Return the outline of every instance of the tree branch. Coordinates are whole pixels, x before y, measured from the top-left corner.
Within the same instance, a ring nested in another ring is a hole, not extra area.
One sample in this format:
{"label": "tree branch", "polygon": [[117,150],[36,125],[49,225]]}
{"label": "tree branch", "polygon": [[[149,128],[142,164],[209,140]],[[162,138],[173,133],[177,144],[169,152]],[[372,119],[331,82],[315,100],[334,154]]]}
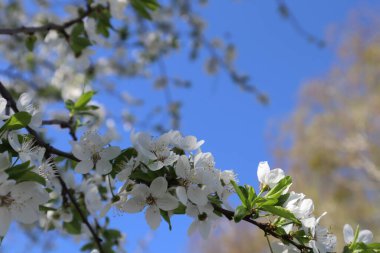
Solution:
{"label": "tree branch", "polygon": [[[89,222],[87,218],[79,206],[77,202],[73,193],[69,189],[59,173],[57,173],[57,177],[62,187],[63,193],[68,196],[74,207],[79,214],[81,218],[83,223],[87,226],[98,248],[100,253],[106,253],[102,246],[101,242],[102,240],[98,236],[94,229]],[[30,127],[26,127],[27,131],[35,138],[36,142],[35,144],[39,146],[43,147],[47,150],[44,155],[45,159],[51,158],[53,153],[54,154],[58,155],[77,161],[79,160],[72,155],[73,154],[66,153],[55,148],[49,144],[45,142],[37,132]],[[7,103],[14,112],[19,112],[15,101],[9,92],[4,85],[0,81],[0,94],[3,98],[7,100]],[[55,165],[53,165],[55,170]]]}
{"label": "tree branch", "polygon": [[42,125],[59,125],[63,130],[63,128],[67,128],[69,129],[69,133],[74,141],[78,141],[76,140],[78,139],[76,135],[75,128],[73,125],[73,118],[71,117],[68,121],[56,119],[48,120],[44,120],[42,121]]}
{"label": "tree branch", "polygon": [[[256,226],[265,232],[265,234],[269,234],[276,238],[283,240],[294,246],[302,252],[310,252],[311,248],[295,242],[292,239],[289,235],[281,235],[274,231],[273,226],[269,223],[262,223],[252,219],[250,215],[247,216],[243,218],[243,220]],[[234,212],[222,208],[216,205],[213,205],[214,209],[219,212],[223,214],[227,219],[232,220],[234,216]]]}
{"label": "tree branch", "polygon": [[90,5],[87,5],[87,9],[80,15],[78,17],[68,21],[61,24],[50,23],[40,26],[32,27],[28,27],[24,26],[15,28],[0,28],[0,35],[16,35],[22,33],[27,34],[31,34],[39,32],[47,32],[51,30],[55,30],[64,34],[64,35],[68,35],[67,34],[65,30],[73,25],[82,21],[94,11],[94,9],[92,9]]}

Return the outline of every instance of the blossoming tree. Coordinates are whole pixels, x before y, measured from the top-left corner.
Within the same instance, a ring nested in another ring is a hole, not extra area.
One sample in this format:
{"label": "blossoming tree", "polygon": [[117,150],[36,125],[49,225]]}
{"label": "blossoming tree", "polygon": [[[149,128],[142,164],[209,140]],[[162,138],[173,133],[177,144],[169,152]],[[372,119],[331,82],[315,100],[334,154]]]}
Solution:
{"label": "blossoming tree", "polygon": [[[25,50],[33,51],[24,62],[17,59],[19,53],[9,52],[8,59],[33,77],[27,82],[4,84],[0,81],[0,115],[1,119],[0,136],[0,240],[5,240],[11,222],[36,225],[48,230],[53,229],[80,237],[83,242],[82,251],[95,253],[122,252],[123,233],[109,226],[109,209],[114,208],[125,214],[143,212],[150,229],[156,229],[164,221],[172,228],[171,218],[175,215],[186,215],[192,217],[193,221],[188,230],[189,234],[200,233],[203,238],[207,238],[215,223],[223,219],[239,222],[246,222],[262,230],[265,237],[275,239],[275,243],[267,243],[270,252],[335,252],[336,238],[320,221],[326,213],[314,214],[314,202],[303,194],[291,190],[292,178],[279,168],[271,170],[267,162],[261,162],[256,171],[261,186],[257,189],[249,185],[239,185],[234,171],[218,169],[211,153],[201,151],[203,142],[192,136],[183,136],[180,132],[171,130],[156,138],[147,133],[135,132],[131,134],[132,147],[119,147],[112,144],[113,134],[101,135],[94,129],[93,119],[97,118],[99,107],[91,102],[96,92],[88,86],[84,89],[78,89],[76,84],[84,82],[93,75],[102,75],[109,71],[116,71],[120,74],[127,75],[117,48],[112,48],[116,53],[115,60],[102,59],[93,65],[89,61],[90,47],[95,44],[107,46],[110,40],[114,39],[123,46],[129,35],[123,24],[127,10],[137,20],[136,30],[144,32],[157,8],[171,16],[170,10],[179,10],[193,28],[194,55],[200,44],[207,45],[200,28],[201,22],[192,15],[190,2],[175,1],[175,8],[163,8],[154,0],[131,0],[93,1],[89,0],[84,7],[69,7],[69,13],[74,17],[61,23],[47,14],[39,18],[38,24],[17,26],[22,12],[16,2],[6,5],[9,27],[0,29],[0,34],[11,35],[2,46],[8,49],[18,43],[25,43]],[[144,65],[154,61],[177,42],[175,37],[160,38],[160,33],[153,33],[139,41],[143,46],[136,61],[128,63],[133,75],[139,74]],[[373,236],[370,231],[345,225],[343,230],[346,245],[342,252],[380,252],[380,244],[371,241]],[[34,86],[38,82],[46,85],[34,87],[37,92],[45,92],[52,99],[56,99],[54,91],[59,91],[59,97],[64,100],[66,113],[63,118],[44,120],[44,114],[31,92],[22,92],[26,85]],[[256,94],[260,100],[266,100],[254,87],[249,85],[247,78],[238,74],[232,64],[233,50],[226,46],[226,59],[219,57],[217,51],[207,64],[211,73],[217,65],[223,66],[240,87]],[[72,139],[70,152],[66,152],[48,142],[44,135],[44,125],[56,124],[68,130]],[[153,23],[159,29],[173,31],[163,16],[158,16]],[[228,204],[228,197],[234,193],[241,199],[236,209]],[[71,65],[82,65],[85,75],[76,73]],[[48,74],[52,74],[52,86],[43,81]],[[161,77],[157,81],[158,86],[168,81]],[[78,139],[77,134],[78,128],[84,132]],[[81,178],[81,183],[77,183],[75,178]]]}

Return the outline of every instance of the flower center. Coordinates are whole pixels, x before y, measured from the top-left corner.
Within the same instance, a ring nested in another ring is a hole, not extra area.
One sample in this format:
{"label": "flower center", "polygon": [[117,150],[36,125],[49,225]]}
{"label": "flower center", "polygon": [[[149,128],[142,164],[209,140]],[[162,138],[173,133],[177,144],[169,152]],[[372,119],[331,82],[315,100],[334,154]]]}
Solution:
{"label": "flower center", "polygon": [[149,205],[154,205],[156,203],[154,197],[151,195],[149,195],[146,199],[146,203]]}
{"label": "flower center", "polygon": [[100,155],[98,152],[96,152],[92,155],[92,159],[95,165],[101,158]]}
{"label": "flower center", "polygon": [[179,184],[187,189],[191,184],[191,182],[189,180],[185,179],[178,179]]}
{"label": "flower center", "polygon": [[8,194],[4,196],[0,196],[0,206],[10,206],[14,200],[10,195],[10,193],[8,193]]}
{"label": "flower center", "polygon": [[207,214],[203,212],[203,213],[198,215],[198,219],[201,221],[203,221],[207,219]]}

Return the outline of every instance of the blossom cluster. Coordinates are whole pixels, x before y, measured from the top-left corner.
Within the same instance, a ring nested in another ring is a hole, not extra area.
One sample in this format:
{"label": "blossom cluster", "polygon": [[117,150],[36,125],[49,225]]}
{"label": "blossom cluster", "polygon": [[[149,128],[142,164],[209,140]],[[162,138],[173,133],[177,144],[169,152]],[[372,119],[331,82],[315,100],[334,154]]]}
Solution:
{"label": "blossom cluster", "polygon": [[[106,215],[112,206],[122,213],[136,213],[144,211],[147,224],[153,229],[158,229],[163,219],[172,227],[171,220],[172,215],[186,215],[194,219],[188,230],[189,235],[197,231],[205,240],[223,216],[236,222],[244,220],[260,226],[266,234],[270,234],[279,240],[270,247],[275,252],[308,252],[319,253],[336,252],[336,237],[325,227],[321,225],[321,219],[326,213],[319,216],[314,216],[314,202],[302,193],[291,192],[292,179],[280,168],[270,169],[268,162],[260,162],[257,169],[257,175],[260,185],[257,191],[250,185],[239,186],[236,174],[231,170],[221,170],[216,167],[213,154],[202,151],[203,140],[199,140],[194,136],[184,136],[178,131],[170,131],[156,138],[144,132],[132,132],[131,137],[132,147],[125,149],[110,145],[110,138],[90,129],[83,133],[80,139],[71,142],[72,154],[66,153],[64,159],[52,157],[42,145],[36,142],[36,133],[42,130],[42,117],[30,94],[23,93],[12,110],[5,110],[8,103],[4,98],[0,98],[0,117],[4,120],[0,131],[3,151],[0,155],[0,237],[4,237],[12,220],[29,225],[37,221],[44,230],[54,229],[89,240],[89,244],[84,245],[83,250],[90,250],[96,247],[96,240],[90,239],[93,235],[86,219],[89,215],[101,220]],[[346,252],[378,252],[380,244],[371,242],[373,235],[369,230],[354,230],[347,223],[343,230]],[[105,217],[100,234],[107,241],[109,252],[125,252],[122,246],[125,236],[117,230],[107,228],[109,217]],[[86,108],[89,99],[86,97],[67,107],[73,112],[77,109]],[[236,194],[241,202],[235,209],[228,204],[228,197],[232,194]],[[78,184],[75,180],[81,175],[83,180]],[[29,134],[22,132],[25,127]],[[78,210],[86,210],[81,215]],[[115,194],[116,186],[120,186]],[[68,195],[72,203],[67,200]],[[83,96],[92,96],[88,93]]]}

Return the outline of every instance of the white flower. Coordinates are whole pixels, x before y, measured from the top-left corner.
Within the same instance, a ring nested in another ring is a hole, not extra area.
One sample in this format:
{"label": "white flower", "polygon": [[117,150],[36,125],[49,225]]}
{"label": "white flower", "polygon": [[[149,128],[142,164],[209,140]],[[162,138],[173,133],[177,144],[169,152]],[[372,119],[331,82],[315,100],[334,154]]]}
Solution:
{"label": "white flower", "polygon": [[128,3],[128,1],[126,0],[111,0],[109,1],[110,5],[110,9],[112,17],[116,18],[117,19],[123,19],[125,15],[125,9]]}
{"label": "white flower", "polygon": [[317,218],[313,217],[308,218],[303,220],[301,220],[302,224],[306,230],[310,233],[313,238],[314,239],[309,242],[309,246],[314,249],[312,250],[316,253],[320,253],[333,252],[336,246],[337,240],[336,236],[330,233],[327,228],[322,227],[319,223],[322,217],[328,213],[324,212],[321,216]]}
{"label": "white flower", "polygon": [[79,142],[71,142],[74,156],[81,160],[77,165],[75,169],[77,173],[85,174],[95,167],[98,174],[103,175],[110,173],[112,170],[112,165],[110,161],[118,156],[121,152],[120,147],[103,147],[107,144],[100,135],[92,131],[87,131],[81,138]]}
{"label": "white flower", "polygon": [[276,253],[299,253],[299,251],[295,246],[291,245],[286,245],[281,242],[274,242],[272,245],[273,252]]}
{"label": "white flower", "polygon": [[174,133],[170,132],[162,135],[157,139],[153,139],[151,136],[146,133],[141,132],[137,133],[132,132],[131,137],[132,143],[138,152],[142,160],[148,161],[148,165],[150,170],[155,171],[160,169],[165,166],[171,165],[177,160],[179,156],[172,151],[171,151],[169,146],[172,141]]}
{"label": "white flower", "polygon": [[120,181],[127,181],[132,172],[139,164],[139,163],[136,158],[131,158],[128,162],[124,162],[120,165],[121,169],[121,170],[117,175],[116,173],[116,178]]}
{"label": "white flower", "polygon": [[57,192],[61,192],[61,185],[57,177],[58,176],[58,172],[55,167],[53,158],[51,156],[50,158],[41,163],[41,164],[38,168],[38,174],[45,179],[46,183],[47,183],[47,187],[53,189]]}
{"label": "white flower", "polygon": [[310,199],[305,199],[305,195],[301,193],[290,192],[289,198],[287,200],[283,205],[286,209],[290,211],[299,219],[309,218],[312,214],[314,210],[314,205],[312,200]]}
{"label": "white flower", "polygon": [[[353,242],[354,240],[354,232],[352,228],[349,224],[345,224],[343,228],[344,240],[346,244],[349,244]],[[370,243],[371,242],[373,238],[373,234],[372,233],[370,230],[360,230],[359,234],[358,235],[357,242],[362,242],[366,244]]]}
{"label": "white flower", "polygon": [[204,206],[197,206],[192,204],[188,204],[186,211],[186,214],[194,218],[194,220],[190,226],[188,230],[188,234],[190,235],[194,233],[194,232],[198,230],[203,238],[206,240],[211,230],[212,224],[212,223],[219,217],[213,213],[213,208],[210,203]]}
{"label": "white flower", "polygon": [[31,224],[36,221],[39,217],[39,205],[46,203],[49,199],[48,193],[39,185],[33,182],[24,182],[17,184],[12,180],[8,180],[4,182],[0,182],[0,236],[4,236],[8,229],[12,220],[15,220],[22,223],[27,224]]}
{"label": "white flower", "polygon": [[268,164],[268,162],[264,161],[265,162],[260,162],[258,166],[257,173],[258,179],[262,186],[263,187],[268,186],[272,189],[279,181],[285,177],[284,171],[283,170],[279,168],[271,170]]}
{"label": "white flower", "polygon": [[84,181],[81,186],[81,190],[84,194],[84,198],[86,206],[89,212],[94,215],[98,215],[96,213],[102,209],[102,202],[100,194],[97,185],[93,183],[94,182],[90,179],[85,181]]}
{"label": "white flower", "polygon": [[216,192],[220,195],[223,188],[221,184],[220,177],[220,170],[216,169],[215,166],[214,158],[211,153],[198,153],[198,154],[194,156],[194,168],[201,183],[206,186],[207,190],[211,193]]}
{"label": "white flower", "polygon": [[31,94],[27,93],[22,93],[19,98],[16,105],[18,110],[27,112],[32,116],[31,121],[29,124],[30,128],[36,129],[40,127],[42,123],[42,113],[37,110],[33,103],[33,97]]}
{"label": "white flower", "polygon": [[8,135],[8,139],[9,143],[14,150],[18,153],[21,161],[24,162],[30,161],[31,165],[39,166],[42,162],[43,157],[45,153],[45,148],[39,147],[35,145],[35,141],[31,138],[28,139],[24,137],[22,143],[19,142],[18,135],[16,131],[11,131]]}
{"label": "white flower", "polygon": [[207,196],[208,194],[203,187],[198,187],[199,179],[197,178],[197,174],[195,170],[191,168],[190,163],[188,159],[184,154],[178,160],[175,166],[175,170],[177,175],[181,180],[182,186],[176,187],[176,193],[179,200],[186,206],[189,199],[191,201],[195,204],[203,206],[207,204],[208,200]]}
{"label": "white flower", "polygon": [[173,210],[178,207],[178,200],[167,191],[168,183],[164,177],[158,177],[154,179],[149,187],[144,184],[139,184],[134,186],[131,192],[132,197],[123,206],[123,211],[130,213],[134,213],[142,211],[147,204],[148,206],[145,215],[148,224],[152,229],[156,229],[160,224],[161,220],[160,209],[165,211],[169,211]]}
{"label": "white flower", "polygon": [[6,119],[10,117],[7,115],[6,114],[6,110],[7,100],[1,97],[0,98],[0,120]]}
{"label": "white flower", "polygon": [[172,142],[174,146],[185,151],[192,151],[198,149],[204,142],[204,140],[197,141],[197,138],[194,136],[189,136],[183,137],[179,131],[171,131],[174,135],[173,134]]}

